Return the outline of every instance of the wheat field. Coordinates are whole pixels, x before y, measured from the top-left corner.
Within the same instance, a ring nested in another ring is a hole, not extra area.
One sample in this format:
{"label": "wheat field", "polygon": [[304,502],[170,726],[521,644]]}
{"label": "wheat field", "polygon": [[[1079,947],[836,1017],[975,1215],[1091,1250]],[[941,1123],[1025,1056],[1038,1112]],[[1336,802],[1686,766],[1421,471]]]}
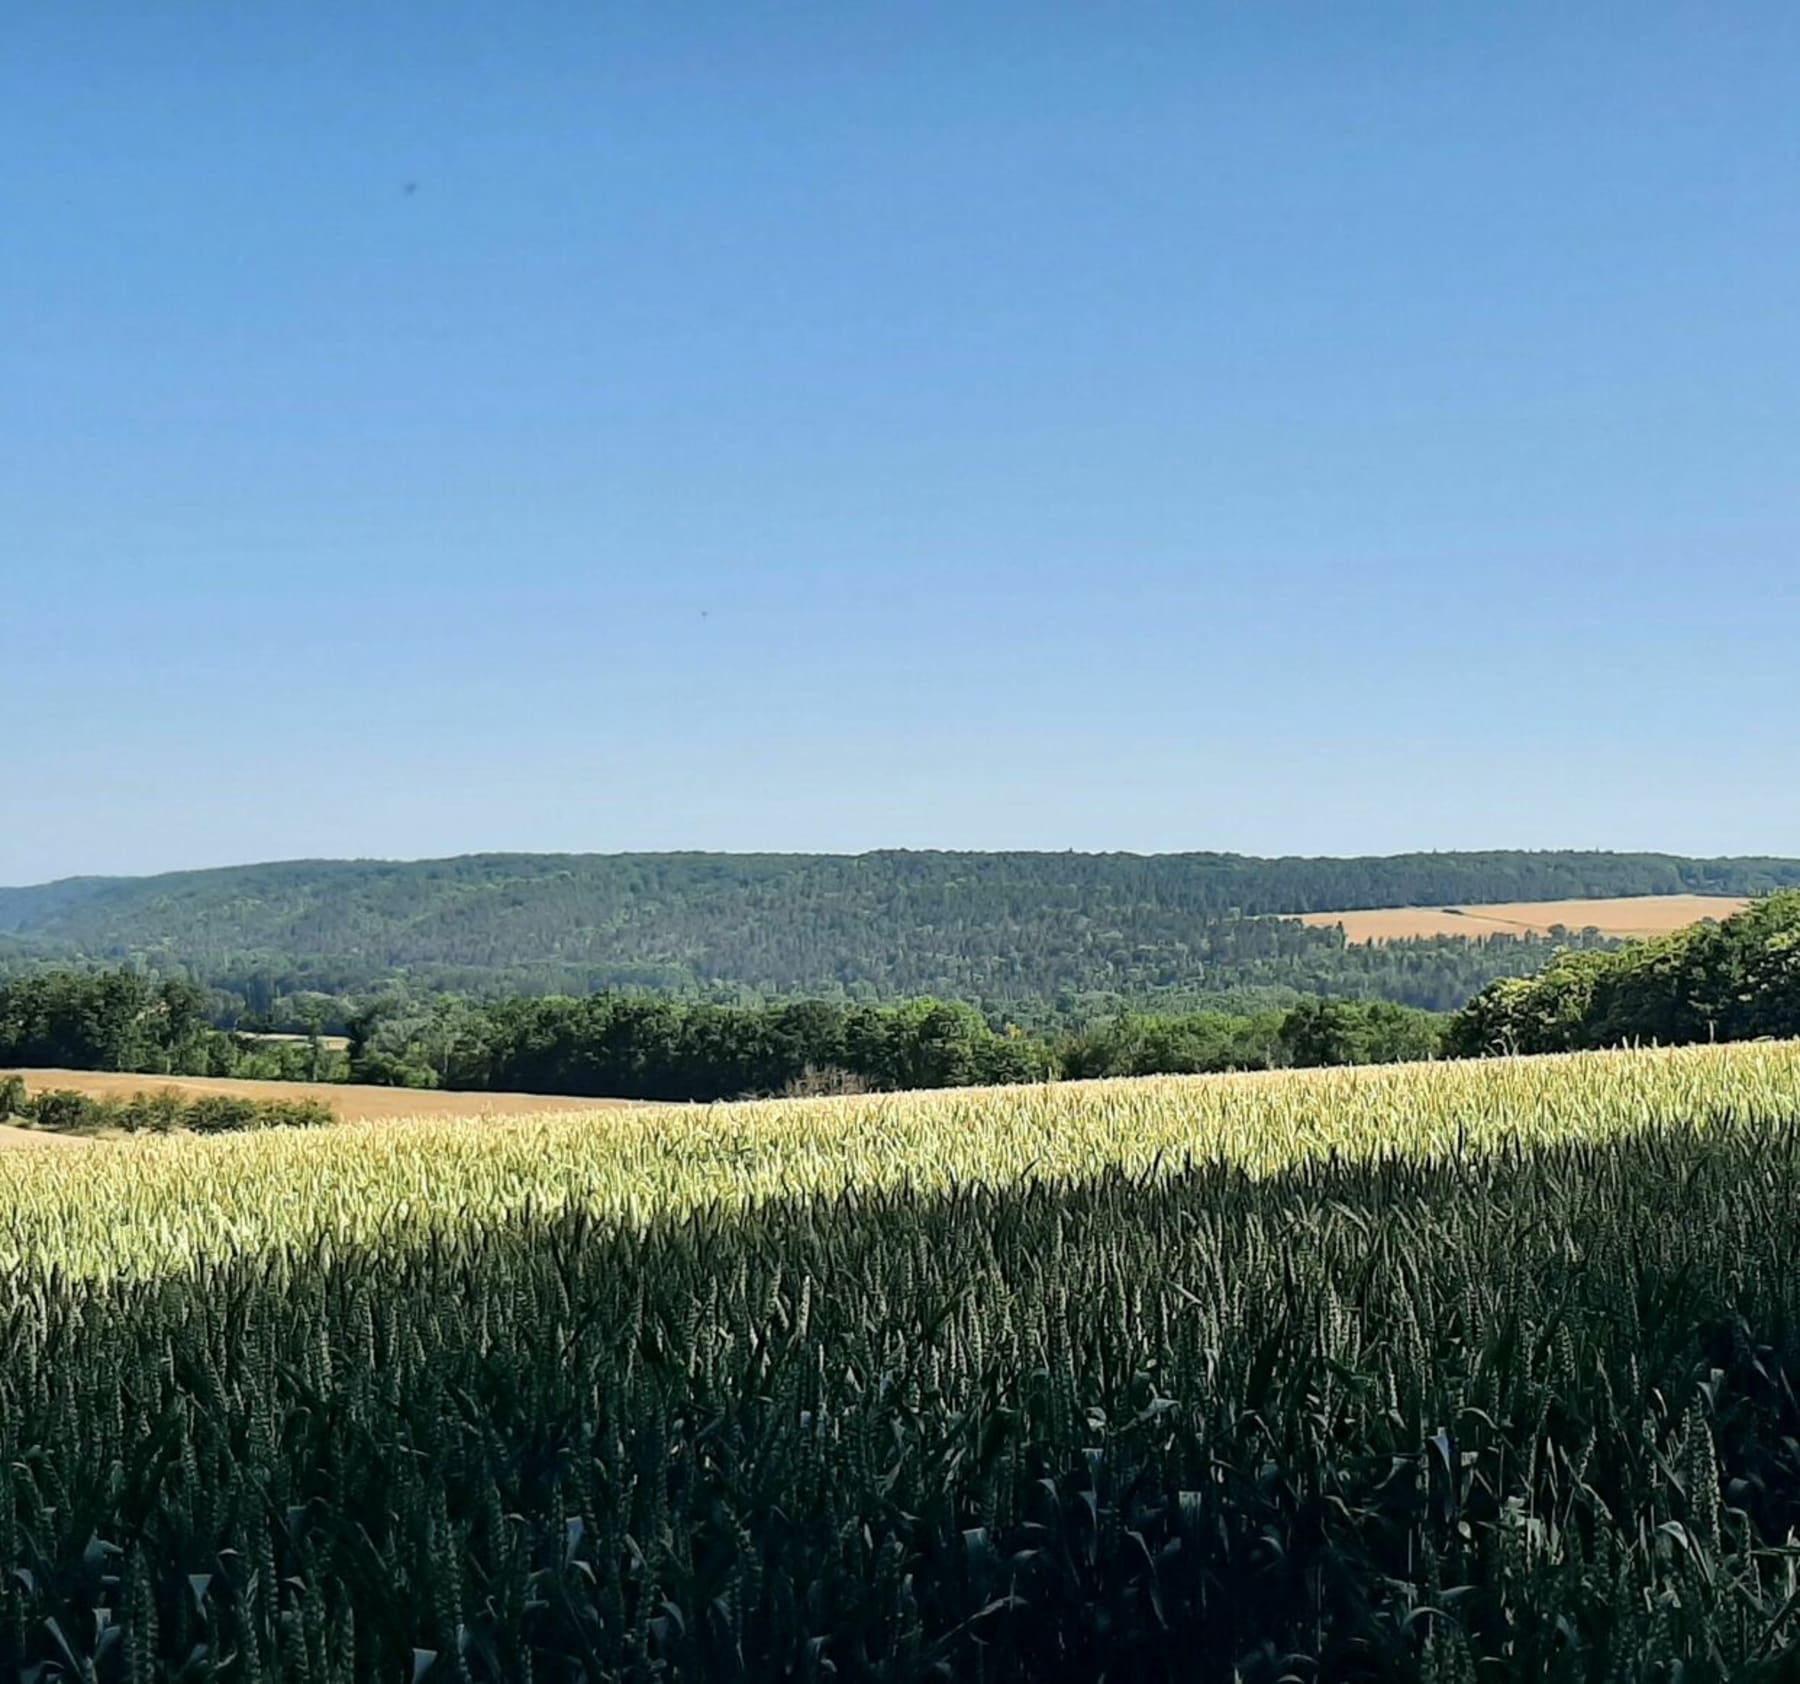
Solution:
{"label": "wheat field", "polygon": [[0,1267],[49,1264],[86,1274],[185,1268],[196,1259],[336,1242],[367,1244],[435,1229],[466,1230],[522,1212],[578,1207],[605,1220],[635,1224],[704,1207],[740,1208],[793,1195],[907,1188],[930,1193],[972,1184],[1002,1186],[1028,1179],[1067,1184],[1112,1169],[1153,1176],[1190,1164],[1224,1163],[1259,1177],[1329,1158],[1360,1160],[1395,1154],[1426,1158],[1571,1140],[1599,1143],[1654,1125],[1800,1119],[1800,1043],[1770,1043],[1484,1061],[1107,1081],[705,1106],[621,1107],[486,1118],[433,1115],[220,1137],[156,1136],[97,1142],[81,1152],[0,1155]]}
{"label": "wheat field", "polygon": [[579,1684],[774,1679],[1176,1680],[1618,1678],[1773,1684],[1800,1664],[1800,1278],[1800,1043],[486,1118],[425,1117],[221,1136],[133,1136],[64,1152],[1,1154],[0,1676],[127,1684],[210,1678],[278,1684]]}

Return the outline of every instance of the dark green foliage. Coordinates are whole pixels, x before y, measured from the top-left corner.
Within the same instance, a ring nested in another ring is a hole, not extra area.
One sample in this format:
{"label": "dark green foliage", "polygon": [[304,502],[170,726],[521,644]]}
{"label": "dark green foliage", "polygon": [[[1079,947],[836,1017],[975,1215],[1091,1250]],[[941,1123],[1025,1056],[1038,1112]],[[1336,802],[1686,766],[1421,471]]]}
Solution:
{"label": "dark green foliage", "polygon": [[1555,1052],[1642,1042],[1670,1044],[1800,1036],[1800,892],[1767,896],[1718,924],[1705,924],[1615,951],[1562,954],[1534,978],[1510,979],[1492,984],[1456,1015],[1446,1036],[1450,1050],[1461,1055]]}
{"label": "dark green foliage", "polygon": [[163,981],[127,970],[94,973],[52,971],[19,977],[0,988],[0,1060],[17,1064],[103,1070],[161,1070],[184,1074],[207,1074],[209,1038],[214,1034],[205,1020],[206,993],[182,981]]}
{"label": "dark green foliage", "polygon": [[1267,1183],[1215,1168],[1157,1182],[818,1198],[733,1218],[706,1212],[628,1235],[571,1214],[470,1227],[465,1212],[426,1217],[376,1250],[222,1258],[188,1277],[101,1285],[62,1277],[9,1282],[8,1361],[0,1371],[0,1672],[35,1679],[498,1680],[1232,1680],[1493,1679],[1714,1681],[1791,1678],[1800,1655],[1793,1535],[1800,1522],[1799,1132],[1724,1129],[1441,1164],[1319,1165]]}
{"label": "dark green foliage", "polygon": [[[1382,1003],[1333,1002],[1314,1015],[1329,1028],[1302,1035],[1291,1027],[1306,1008],[1239,1018],[1210,1013],[1167,1019],[1132,1016],[1059,1040],[989,1023],[970,1006],[928,999],[885,1007],[816,1000],[734,1007],[654,996],[519,999],[483,1005],[453,996],[388,995],[350,1017],[348,1055],[327,1051],[318,1041],[282,1043],[219,1032],[167,1007],[169,996],[191,1005],[198,992],[185,984],[156,985],[133,973],[38,973],[0,988],[0,1064],[296,1079],[348,1079],[381,1085],[699,1101],[847,1086],[878,1090],[1036,1082],[1058,1077],[1174,1073],[1318,1062],[1374,1062],[1433,1055],[1439,1021],[1433,1015]],[[87,1036],[78,1027],[109,1012],[117,1017],[116,1033]]]}
{"label": "dark green foliage", "polygon": [[[192,1099],[181,1108],[179,1125],[198,1133],[227,1132],[275,1127],[304,1127],[325,1126],[335,1121],[331,1106],[316,1100],[259,1100],[241,1096],[211,1095]],[[134,1123],[134,1102],[127,1102],[120,1116],[119,1127],[154,1126]],[[152,1104],[147,1113],[154,1116],[156,1108]]]}
{"label": "dark green foliage", "polygon": [[35,969],[0,985],[0,1064],[119,1072],[296,1080],[331,1080],[346,1074],[345,1060],[317,1040],[288,1042],[224,1033],[206,1021],[212,1003],[206,991],[186,980],[165,980],[130,969],[104,970]]}
{"label": "dark green foliage", "polygon": [[1280,1021],[1279,1040],[1287,1064],[1304,1067],[1390,1063],[1433,1058],[1439,1053],[1442,1037],[1442,1019],[1432,1014],[1385,1002],[1316,1000],[1298,1004]]}
{"label": "dark green foliage", "polygon": [[[465,1014],[444,1059],[444,1085],[461,1088],[679,1100],[705,1100],[784,1092],[811,1074],[838,1071],[875,1090],[1047,1081],[1057,1073],[1056,1053],[1041,1040],[994,1031],[969,1007],[928,1000],[895,1007],[849,1007],[817,1000],[767,1008],[734,1008],[664,999],[601,995],[582,999],[515,1000]],[[361,1077],[375,1076],[380,1068],[355,1055],[365,1041],[352,1037],[352,1068]],[[376,1031],[360,1021],[355,1034],[371,1038]],[[405,1052],[406,1069],[419,1069],[418,1058]]]}
{"label": "dark green foliage", "polygon": [[101,1102],[72,1090],[49,1089],[35,1095],[23,1094],[8,1115],[54,1132],[74,1132],[98,1127],[102,1109]]}
{"label": "dark green foliage", "polygon": [[398,1002],[391,1018],[378,1009],[353,1020],[351,1070],[357,1080],[490,1091],[519,1091],[669,1100],[708,1100],[832,1087],[832,1073],[859,1091],[993,1085],[1070,1078],[1265,1068],[1293,1064],[1390,1062],[1436,1056],[1442,1021],[1434,1015],[1380,1002],[1331,1002],[1243,1019],[1208,1013],[1170,1019],[1128,1016],[1053,1043],[1010,1027],[996,1032],[970,1007],[929,1000],[893,1007],[851,1006],[822,1001],[741,1009],[657,998],[600,995],[582,999],[521,1000],[420,1016],[408,1003]]}
{"label": "dark green foliage", "polygon": [[165,1132],[175,1129],[211,1133],[298,1126],[323,1126],[335,1120],[330,1106],[315,1100],[264,1100],[232,1095],[206,1095],[198,1097],[172,1089],[148,1090],[123,1099],[100,1098],[65,1089],[50,1089],[31,1094],[16,1077],[0,1088],[0,1121],[10,1117],[49,1131],[94,1131]]}
{"label": "dark green foliage", "polygon": [[1186,1074],[1273,1068],[1284,1062],[1282,1042],[1283,1012],[1271,1011],[1248,1016],[1200,1012],[1172,1017],[1126,1014],[1069,1037],[1063,1048],[1063,1074],[1069,1078]]}
{"label": "dark green foliage", "polygon": [[883,852],[858,856],[682,854],[594,856],[487,855],[426,862],[298,862],[0,891],[0,922],[15,956],[180,966],[258,1015],[280,1011],[283,1000],[313,989],[343,997],[403,980],[416,989],[484,994],[655,991],[725,997],[837,993],[861,1001],[934,995],[974,1002],[991,1012],[1067,994],[1179,1010],[1201,1005],[1195,994],[1247,988],[1382,997],[1438,1010],[1459,1004],[1493,977],[1530,971],[1550,953],[1549,943],[1502,938],[1346,949],[1340,934],[1258,916],[1376,906],[1704,891],[1745,893],[1800,883],[1800,861],[1574,853],[1415,854],[1382,859],[1260,859],[1205,853],[1175,855]]}

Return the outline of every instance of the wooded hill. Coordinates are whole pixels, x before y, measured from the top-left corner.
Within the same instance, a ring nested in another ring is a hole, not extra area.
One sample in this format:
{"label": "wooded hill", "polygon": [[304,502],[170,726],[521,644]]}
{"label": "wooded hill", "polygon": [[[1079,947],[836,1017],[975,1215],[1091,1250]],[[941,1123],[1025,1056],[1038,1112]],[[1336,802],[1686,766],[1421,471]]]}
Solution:
{"label": "wooded hill", "polygon": [[1551,954],[1551,942],[1434,940],[1347,950],[1340,935],[1260,915],[1398,905],[1696,892],[1750,894],[1800,883],[1800,860],[1564,852],[1429,853],[1367,858],[1262,858],[1212,853],[1155,855],[884,851],[854,856],[701,854],[483,855],[419,862],[297,861],[134,878],[86,878],[0,892],[0,963],[142,961],[239,994],[256,1011],[304,988],[340,994],[393,982],[494,994],[625,988],[725,996],[819,994],[883,1000],[935,994],[979,1003],[1190,1000],[1322,992],[1381,997],[1438,1008],[1457,1005],[1494,977],[1532,971]]}

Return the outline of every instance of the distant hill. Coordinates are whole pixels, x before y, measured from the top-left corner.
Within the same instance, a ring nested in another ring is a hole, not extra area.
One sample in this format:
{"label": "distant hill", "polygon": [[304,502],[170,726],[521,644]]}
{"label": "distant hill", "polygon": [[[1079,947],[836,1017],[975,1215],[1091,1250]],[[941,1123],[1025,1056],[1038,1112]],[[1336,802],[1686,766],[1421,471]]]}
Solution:
{"label": "distant hill", "polygon": [[257,1004],[304,987],[346,993],[392,979],[485,992],[642,988],[708,992],[849,993],[873,998],[938,993],[989,1003],[1090,995],[1131,1000],[1247,989],[1381,994],[1423,1005],[1454,1005],[1493,976],[1535,967],[1550,945],[1527,940],[1483,960],[1454,939],[1346,950],[1341,933],[1261,916],[1364,908],[1688,893],[1745,895],[1800,884],[1800,860],[1563,852],[1430,853],[1368,858],[1263,858],[1211,853],[1161,855],[886,851],[853,856],[704,854],[480,855],[417,862],[297,861],[132,878],[81,878],[0,892],[0,960],[138,961],[184,968]]}

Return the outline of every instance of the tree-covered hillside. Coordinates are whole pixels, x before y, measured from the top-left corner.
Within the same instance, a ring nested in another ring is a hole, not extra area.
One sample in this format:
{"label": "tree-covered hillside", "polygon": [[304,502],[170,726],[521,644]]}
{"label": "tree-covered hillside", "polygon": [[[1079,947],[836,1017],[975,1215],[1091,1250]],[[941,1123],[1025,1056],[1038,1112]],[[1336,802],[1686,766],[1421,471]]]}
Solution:
{"label": "tree-covered hillside", "polygon": [[1549,942],[1437,940],[1347,950],[1339,934],[1259,916],[1389,905],[1690,892],[1750,893],[1800,883],[1800,861],[1574,853],[1421,854],[1361,859],[1261,859],[1230,855],[883,852],[860,855],[484,855],[424,862],[289,862],[129,879],[87,878],[0,893],[0,960],[148,961],[238,993],[255,1008],[304,988],[343,993],[402,977],[414,985],[499,993],[641,988],[704,993],[834,993],[869,999],[937,994],[981,1003],[1208,998],[1243,991],[1367,994],[1443,1009],[1498,976],[1534,970],[1551,952]]}
{"label": "tree-covered hillside", "polygon": [[1614,952],[1562,953],[1534,977],[1501,980],[1483,991],[1452,1022],[1447,1045],[1457,1055],[1578,1051],[1636,1043],[1671,1045],[1704,1041],[1800,1036],[1800,892],[1767,896],[1721,923],[1697,926]]}

